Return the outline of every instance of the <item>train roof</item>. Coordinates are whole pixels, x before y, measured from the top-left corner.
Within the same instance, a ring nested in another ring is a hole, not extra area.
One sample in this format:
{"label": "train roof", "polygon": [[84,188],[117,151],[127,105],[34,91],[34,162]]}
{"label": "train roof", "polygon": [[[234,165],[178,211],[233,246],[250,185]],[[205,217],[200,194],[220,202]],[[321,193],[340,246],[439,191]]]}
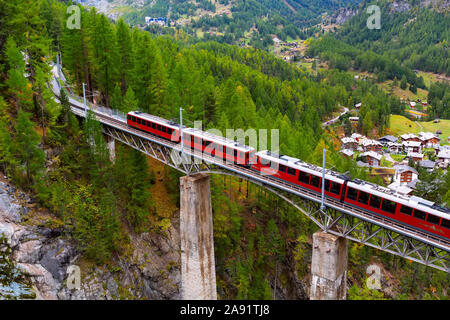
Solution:
{"label": "train roof", "polygon": [[139,111],[132,111],[127,114],[131,115],[136,116],[141,118],[147,120],[160,124],[173,129],[180,129],[180,125],[177,123],[173,121],[162,118],[149,114]]}
{"label": "train roof", "polygon": [[183,133],[187,133],[206,140],[211,141],[214,143],[216,143],[227,146],[228,147],[236,149],[240,151],[247,152],[255,150],[254,148],[240,143],[227,138],[204,131],[197,128],[185,128],[187,129],[183,129]]}

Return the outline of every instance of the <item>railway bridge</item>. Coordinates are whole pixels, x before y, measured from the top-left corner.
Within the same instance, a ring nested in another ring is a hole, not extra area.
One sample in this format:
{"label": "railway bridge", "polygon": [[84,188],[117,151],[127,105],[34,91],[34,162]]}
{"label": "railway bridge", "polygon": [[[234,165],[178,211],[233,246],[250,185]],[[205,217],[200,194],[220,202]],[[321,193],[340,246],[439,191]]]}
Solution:
{"label": "railway bridge", "polygon": [[[211,204],[209,185],[209,174],[223,174],[245,179],[266,189],[288,202],[314,222],[321,229],[313,235],[312,276],[310,295],[312,299],[346,299],[347,265],[347,239],[450,273],[450,242],[446,240],[412,228],[330,198],[324,200],[325,207],[321,207],[321,196],[311,191],[285,182],[268,175],[261,175],[250,169],[186,148],[182,150],[182,145],[127,126],[126,115],[118,111],[91,104],[66,89],[71,107],[71,111],[78,117],[85,118],[89,109],[102,125],[104,134],[107,138],[111,157],[114,158],[115,140],[125,144],[185,174],[180,180],[180,216],[182,283],[181,293],[183,299],[216,299],[216,286]],[[50,86],[58,100],[61,85],[65,88],[66,81],[58,63],[53,66],[53,74]]]}

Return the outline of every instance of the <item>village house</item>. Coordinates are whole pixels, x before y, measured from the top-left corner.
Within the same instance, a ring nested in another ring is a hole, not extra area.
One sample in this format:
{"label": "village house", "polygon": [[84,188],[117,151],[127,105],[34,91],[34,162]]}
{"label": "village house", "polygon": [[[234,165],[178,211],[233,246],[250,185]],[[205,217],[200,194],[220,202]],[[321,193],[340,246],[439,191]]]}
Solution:
{"label": "village house", "polygon": [[353,138],[349,137],[345,137],[341,139],[342,144],[342,148],[345,149],[355,150],[356,149],[358,145],[357,141]]}
{"label": "village house", "polygon": [[443,149],[441,150],[440,150],[437,156],[437,162],[443,163],[447,165],[450,163],[450,150],[448,149]]}
{"label": "village house", "polygon": [[419,137],[414,134],[410,133],[411,134],[404,134],[400,136],[401,140],[402,143],[408,141],[415,141],[419,142],[420,141]]}
{"label": "village house", "polygon": [[394,182],[398,182],[401,184],[406,184],[418,178],[418,174],[417,170],[409,166],[405,165],[396,165],[393,167],[396,171],[393,178]]}
{"label": "village house", "polygon": [[387,146],[389,142],[390,143],[396,143],[398,140],[398,138],[391,135],[387,135],[378,139],[378,140],[383,146]]}
{"label": "village house", "polygon": [[361,141],[360,142],[364,152],[372,151],[376,152],[380,152],[382,148],[382,144],[379,142],[375,140],[369,139],[365,139]]}
{"label": "village house", "polygon": [[402,152],[403,151],[403,147],[402,144],[395,142],[389,142],[387,145],[389,153],[393,154],[397,154]]}
{"label": "village house", "polygon": [[435,165],[435,162],[430,160],[421,160],[423,161],[419,161],[419,166],[426,169],[429,173],[430,172],[434,169]]}
{"label": "village house", "polygon": [[353,159],[354,153],[355,152],[349,149],[343,149],[339,151],[344,155],[344,156],[349,158],[352,159]]}
{"label": "village house", "polygon": [[424,154],[420,153],[412,152],[413,153],[409,153],[408,152],[407,157],[412,159],[414,162],[421,161],[424,159]]}
{"label": "village house", "polygon": [[420,153],[422,150],[422,144],[420,141],[416,141],[408,140],[403,142],[402,141],[403,151],[406,153]]}
{"label": "village house", "polygon": [[369,152],[365,152],[360,155],[361,157],[365,158],[366,162],[370,165],[368,166],[379,166],[381,162],[382,157],[383,156],[373,151],[367,151]]}
{"label": "village house", "polygon": [[430,148],[434,146],[435,145],[439,145],[440,143],[440,138],[435,135],[434,133],[428,132],[420,132],[419,134],[419,138],[422,143],[422,146],[428,148]]}
{"label": "village house", "polygon": [[359,141],[365,139],[366,137],[358,133],[353,133],[351,136],[351,138],[355,139],[356,142],[359,143]]}

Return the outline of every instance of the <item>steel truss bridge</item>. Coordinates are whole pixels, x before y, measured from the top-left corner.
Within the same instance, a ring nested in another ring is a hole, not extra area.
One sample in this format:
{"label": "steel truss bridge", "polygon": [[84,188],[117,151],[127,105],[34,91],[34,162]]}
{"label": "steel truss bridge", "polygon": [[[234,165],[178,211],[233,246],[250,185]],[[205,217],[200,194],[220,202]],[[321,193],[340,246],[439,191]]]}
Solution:
{"label": "steel truss bridge", "polygon": [[[325,198],[325,208],[321,209],[321,195],[304,188],[286,182],[269,175],[262,175],[255,171],[187,148],[181,149],[181,144],[172,142],[128,126],[126,122],[126,115],[118,111],[106,108],[86,102],[88,107],[102,125],[104,134],[109,137],[133,148],[187,175],[198,173],[219,174],[230,175],[247,180],[264,188],[282,198],[311,219],[318,227],[326,232],[420,263],[450,273],[450,241],[440,238],[369,212],[331,198]],[[85,118],[87,113],[82,98],[66,90],[73,114]],[[53,75],[51,87],[55,95],[59,98],[60,88],[58,73],[65,84],[64,76],[55,65],[53,69]]]}

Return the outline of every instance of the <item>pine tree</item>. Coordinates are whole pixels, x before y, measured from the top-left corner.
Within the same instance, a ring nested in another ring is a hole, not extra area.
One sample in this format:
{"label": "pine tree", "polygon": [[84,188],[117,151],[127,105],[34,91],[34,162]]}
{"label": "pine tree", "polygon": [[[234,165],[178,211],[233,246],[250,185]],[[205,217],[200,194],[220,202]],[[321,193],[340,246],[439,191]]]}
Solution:
{"label": "pine tree", "polygon": [[25,166],[28,185],[32,182],[32,176],[40,171],[44,167],[45,157],[45,153],[39,148],[40,136],[33,130],[34,125],[30,118],[30,114],[19,109],[16,127],[15,148],[15,153],[19,161]]}

